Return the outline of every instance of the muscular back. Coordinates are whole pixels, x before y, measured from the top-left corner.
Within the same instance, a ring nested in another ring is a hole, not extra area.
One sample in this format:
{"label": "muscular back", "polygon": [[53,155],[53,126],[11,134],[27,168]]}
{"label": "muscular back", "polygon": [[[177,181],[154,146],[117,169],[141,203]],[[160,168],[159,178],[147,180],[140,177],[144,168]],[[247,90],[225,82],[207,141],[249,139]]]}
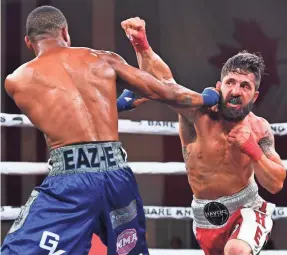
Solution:
{"label": "muscular back", "polygon": [[118,118],[116,104],[116,75],[114,70],[96,54],[101,53],[85,48],[59,48],[51,51],[40,56],[18,68],[13,74],[8,76],[5,83],[6,90],[12,97],[17,105],[33,124],[45,134],[48,145],[53,148],[76,142],[118,140],[118,129],[117,122]]}

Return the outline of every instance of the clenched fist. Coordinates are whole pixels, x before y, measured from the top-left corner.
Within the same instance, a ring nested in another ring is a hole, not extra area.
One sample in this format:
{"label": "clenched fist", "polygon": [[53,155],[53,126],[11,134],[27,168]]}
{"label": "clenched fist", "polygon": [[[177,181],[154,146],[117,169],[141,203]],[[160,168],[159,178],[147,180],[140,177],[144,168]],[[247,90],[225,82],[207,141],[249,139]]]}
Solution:
{"label": "clenched fist", "polygon": [[139,51],[143,51],[149,49],[149,44],[147,40],[145,26],[145,21],[139,18],[140,17],[134,17],[136,18],[131,18],[123,21],[122,23],[121,21],[121,25],[125,32],[127,37],[128,37],[135,49],[135,50]]}
{"label": "clenched fist", "polygon": [[251,131],[248,126],[242,125],[238,125],[231,129],[231,130],[228,134],[228,142],[229,142],[235,145],[240,148],[250,137],[252,134],[251,135]]}
{"label": "clenched fist", "polygon": [[227,138],[230,143],[240,148],[241,152],[247,155],[252,159],[256,161],[260,160],[263,154],[262,150],[261,149],[255,140],[253,136],[249,127],[244,125],[237,125],[230,131]]}

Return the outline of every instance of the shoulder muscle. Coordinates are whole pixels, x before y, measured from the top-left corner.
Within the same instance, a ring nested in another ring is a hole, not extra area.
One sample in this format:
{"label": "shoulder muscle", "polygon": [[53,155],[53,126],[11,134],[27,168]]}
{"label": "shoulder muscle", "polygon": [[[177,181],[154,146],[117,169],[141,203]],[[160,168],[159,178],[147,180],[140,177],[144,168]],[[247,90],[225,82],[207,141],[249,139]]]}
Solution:
{"label": "shoulder muscle", "polygon": [[95,54],[102,60],[106,61],[111,64],[115,63],[119,63],[126,64],[127,62],[119,55],[115,53],[110,51],[98,50],[91,50],[93,54]]}

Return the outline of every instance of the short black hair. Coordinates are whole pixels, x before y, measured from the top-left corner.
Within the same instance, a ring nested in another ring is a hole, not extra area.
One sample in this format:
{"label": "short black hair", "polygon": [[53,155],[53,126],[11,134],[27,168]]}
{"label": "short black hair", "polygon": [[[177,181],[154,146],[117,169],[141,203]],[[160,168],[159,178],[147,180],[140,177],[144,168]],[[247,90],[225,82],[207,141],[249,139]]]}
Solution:
{"label": "short black hair", "polygon": [[253,73],[255,77],[255,88],[257,91],[260,85],[261,79],[261,78],[264,73],[265,66],[264,61],[261,55],[252,54],[247,52],[248,51],[242,51],[227,60],[227,61],[224,65],[221,72],[221,81],[228,73],[232,72],[237,73]]}
{"label": "short black hair", "polygon": [[35,41],[36,36],[47,35],[53,36],[55,37],[59,35],[59,31],[60,29],[68,26],[66,18],[60,10],[52,6],[42,6],[35,9],[28,15],[26,23],[26,33],[30,40]]}

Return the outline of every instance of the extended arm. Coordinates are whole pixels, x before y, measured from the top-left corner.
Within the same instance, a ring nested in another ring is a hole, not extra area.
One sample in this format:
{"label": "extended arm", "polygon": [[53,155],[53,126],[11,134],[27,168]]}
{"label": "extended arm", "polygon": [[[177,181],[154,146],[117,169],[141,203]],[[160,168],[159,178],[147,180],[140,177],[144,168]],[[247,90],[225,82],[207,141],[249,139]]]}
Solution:
{"label": "extended arm", "polygon": [[[145,21],[138,18],[132,18],[122,22],[122,26],[125,31],[127,36],[130,40],[136,52],[139,65],[140,69],[141,69],[149,73],[162,82],[167,86],[171,86],[171,90],[178,88],[172,88],[175,83],[170,69],[167,65],[152,49],[149,45],[146,37],[145,26]],[[196,93],[198,97],[202,97],[203,104],[196,106],[212,106],[217,103],[219,99],[219,95],[214,89],[208,88],[201,94]],[[130,99],[129,106],[130,108],[147,101],[147,99],[137,99],[134,97],[132,102]],[[179,111],[182,111],[182,105],[174,104],[170,104]],[[123,98],[123,95],[129,93],[125,90],[118,100],[118,102],[125,102],[120,98]],[[191,91],[189,89],[183,88],[187,91]],[[132,98],[132,93],[130,93],[130,97]]]}
{"label": "extended arm", "polygon": [[[140,51],[136,51],[139,65],[140,69],[141,69],[149,73],[159,80],[167,84],[171,83],[172,84],[176,83],[169,68],[163,60],[149,47],[147,50]],[[134,108],[138,105],[142,104],[150,100],[146,98],[137,98],[133,92],[125,90],[120,96],[117,101],[118,109],[120,111],[129,110]]]}
{"label": "extended arm", "polygon": [[[190,90],[180,85],[176,84],[172,84],[172,85],[161,82],[146,72],[133,67],[127,64],[121,57],[114,53],[107,53],[100,56],[99,57],[109,63],[116,73],[118,77],[127,82],[127,88],[131,90],[136,93],[151,99],[163,102],[173,106],[180,107],[201,107],[204,103],[204,97],[200,94],[196,92]],[[215,91],[212,91],[217,95],[219,94]]]}
{"label": "extended arm", "polygon": [[[170,82],[175,83],[170,70],[168,66],[164,62],[152,49],[149,45],[146,37],[145,26],[145,21],[138,18],[133,18],[126,20],[121,23],[122,27],[125,31],[127,36],[130,40],[136,52],[139,68],[149,73],[159,80],[163,82],[169,83]],[[125,90],[120,96],[117,101],[118,111],[130,110],[134,108],[138,105],[142,104],[150,100],[147,98],[137,98],[133,92]],[[129,101],[125,100],[128,99]]]}

